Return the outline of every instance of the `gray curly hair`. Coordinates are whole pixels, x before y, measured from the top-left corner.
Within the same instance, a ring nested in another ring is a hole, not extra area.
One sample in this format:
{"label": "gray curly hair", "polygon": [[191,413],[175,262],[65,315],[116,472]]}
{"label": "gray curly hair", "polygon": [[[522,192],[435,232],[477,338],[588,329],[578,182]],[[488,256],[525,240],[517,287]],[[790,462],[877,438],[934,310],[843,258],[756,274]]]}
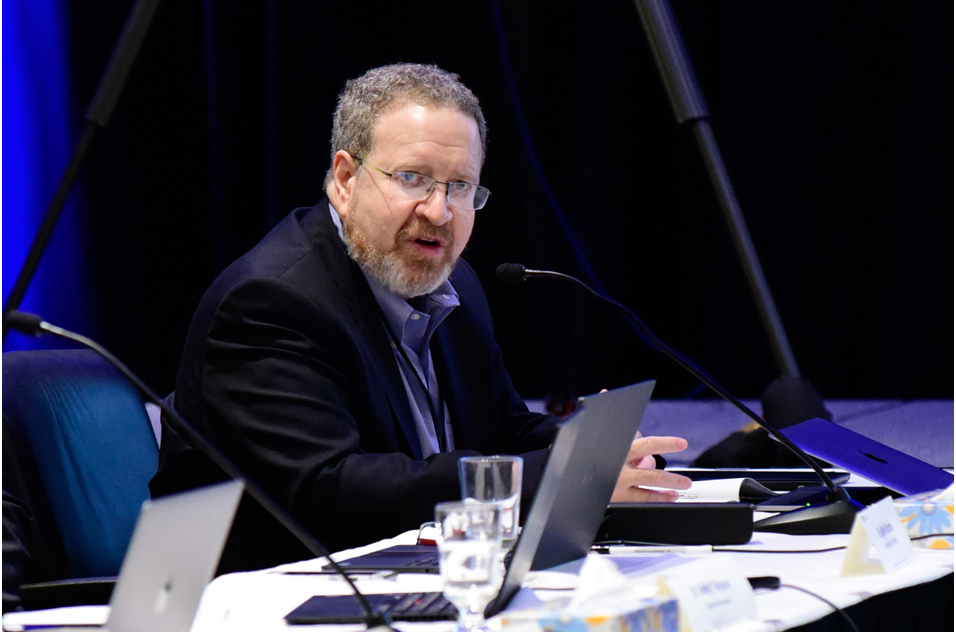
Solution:
{"label": "gray curly hair", "polygon": [[[459,81],[458,75],[444,70],[434,65],[413,64],[408,63],[383,66],[370,70],[360,77],[347,81],[339,97],[334,115],[331,142],[330,162],[338,151],[343,150],[355,157],[365,157],[371,151],[374,126],[381,115],[396,107],[410,104],[432,106],[452,106],[474,119],[478,125],[483,157],[486,152],[486,122],[477,97]],[[326,187],[331,182],[331,165],[325,179]]]}

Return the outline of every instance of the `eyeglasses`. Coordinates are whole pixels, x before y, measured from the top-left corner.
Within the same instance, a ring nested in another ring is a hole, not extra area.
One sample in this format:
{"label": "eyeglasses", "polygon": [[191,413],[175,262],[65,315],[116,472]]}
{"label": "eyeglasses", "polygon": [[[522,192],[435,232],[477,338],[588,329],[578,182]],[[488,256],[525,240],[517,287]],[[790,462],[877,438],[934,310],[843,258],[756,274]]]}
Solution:
{"label": "eyeglasses", "polygon": [[442,182],[428,176],[413,172],[405,171],[388,172],[370,163],[365,159],[356,157],[355,160],[366,164],[389,178],[393,192],[408,201],[418,201],[426,199],[439,184],[445,185],[447,198],[449,206],[463,210],[477,210],[484,207],[491,192],[486,187],[462,181]]}

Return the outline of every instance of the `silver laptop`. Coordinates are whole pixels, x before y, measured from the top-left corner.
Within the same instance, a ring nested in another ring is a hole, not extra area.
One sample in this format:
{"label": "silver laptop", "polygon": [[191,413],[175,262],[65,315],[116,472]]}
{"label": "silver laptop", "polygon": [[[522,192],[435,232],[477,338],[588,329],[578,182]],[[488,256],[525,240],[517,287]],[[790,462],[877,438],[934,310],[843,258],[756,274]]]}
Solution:
{"label": "silver laptop", "polygon": [[590,550],[605,514],[620,473],[651,397],[656,382],[650,380],[582,398],[575,413],[562,427],[552,446],[545,471],[498,596],[489,607],[488,614],[496,614],[505,608],[519,589],[528,571],[546,569],[585,557]]}
{"label": "silver laptop", "polygon": [[[213,577],[243,490],[243,484],[236,480],[144,502],[111,597],[106,624],[98,625],[77,621],[24,621],[23,629],[31,629],[41,624],[45,630],[105,630],[109,632],[189,632],[204,590]],[[42,617],[43,611],[21,614]]]}

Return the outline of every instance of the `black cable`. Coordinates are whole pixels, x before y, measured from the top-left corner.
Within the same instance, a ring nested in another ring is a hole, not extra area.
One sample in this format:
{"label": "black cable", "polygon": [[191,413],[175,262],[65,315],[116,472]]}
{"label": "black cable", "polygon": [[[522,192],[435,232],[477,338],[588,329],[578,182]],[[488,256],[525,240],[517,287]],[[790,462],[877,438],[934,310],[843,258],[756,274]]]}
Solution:
{"label": "black cable", "polygon": [[780,588],[788,588],[800,591],[823,602],[829,606],[844,620],[852,632],[860,632],[859,629],[845,611],[833,603],[822,596],[811,591],[791,584],[781,584]]}

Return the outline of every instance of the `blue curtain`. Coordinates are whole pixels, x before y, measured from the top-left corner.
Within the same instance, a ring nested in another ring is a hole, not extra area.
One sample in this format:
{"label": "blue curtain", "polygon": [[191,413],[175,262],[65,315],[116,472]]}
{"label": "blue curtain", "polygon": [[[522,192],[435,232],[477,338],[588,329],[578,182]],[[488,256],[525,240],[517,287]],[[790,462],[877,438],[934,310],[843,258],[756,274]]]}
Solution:
{"label": "blue curtain", "polygon": [[[2,285],[5,305],[73,148],[81,116],[71,100],[69,56],[69,14],[66,0],[3,0],[3,166]],[[73,191],[20,307],[24,311],[36,312],[51,322],[88,333],[89,313],[93,304],[84,286],[83,228],[76,200],[80,192]],[[3,350],[63,346],[63,342],[51,338],[31,339],[11,331],[3,342]]]}

